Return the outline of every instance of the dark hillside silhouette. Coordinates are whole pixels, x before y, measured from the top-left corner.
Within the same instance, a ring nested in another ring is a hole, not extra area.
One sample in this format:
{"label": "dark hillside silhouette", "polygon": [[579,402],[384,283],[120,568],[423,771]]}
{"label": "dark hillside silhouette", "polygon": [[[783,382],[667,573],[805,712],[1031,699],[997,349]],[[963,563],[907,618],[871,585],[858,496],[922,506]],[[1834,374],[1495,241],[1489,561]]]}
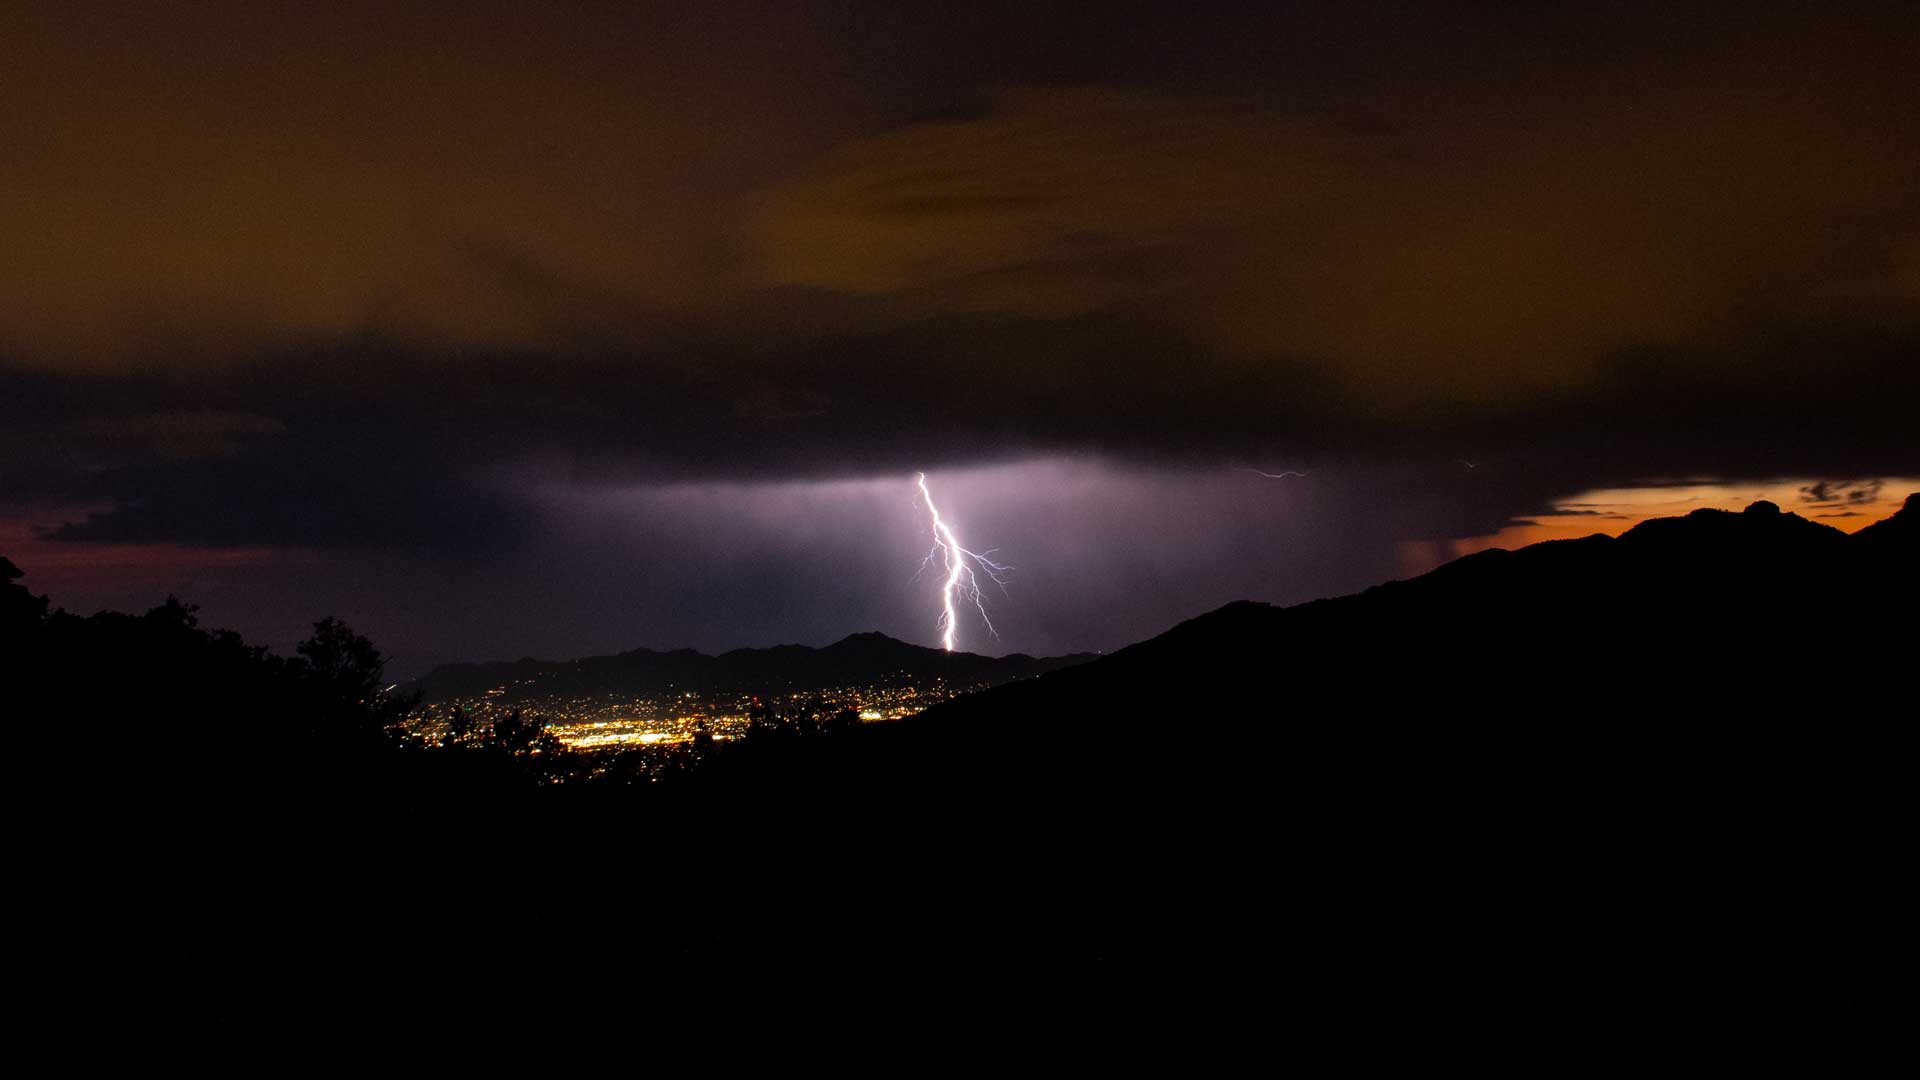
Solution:
{"label": "dark hillside silhouette", "polygon": [[1863,546],[1877,555],[1883,554],[1889,557],[1897,557],[1896,552],[1912,552],[1914,544],[1920,543],[1920,492],[1907,496],[1901,511],[1890,517],[1866,526],[1853,535],[1852,544]]}
{"label": "dark hillside silhouette", "polygon": [[[1909,620],[1920,562],[1913,499],[1899,515],[1852,537],[1760,502],[1741,513],[1702,510],[1683,518],[1649,521],[1617,538],[1602,535],[1471,555],[1417,578],[1291,608],[1235,603],[1094,662],[939,706],[875,736],[935,777],[971,789],[981,773],[1051,791],[1063,778],[1115,797],[1155,789],[1216,796],[1222,776],[1269,790],[1297,770],[1408,768],[1402,781],[1419,789],[1472,777],[1500,784],[1529,782],[1550,759],[1556,780],[1612,767],[1702,769],[1704,783],[1727,777],[1741,760],[1798,744],[1810,755],[1831,748],[1834,725],[1893,718],[1915,643]],[[1002,776],[967,746],[987,730],[1015,732],[1021,751]]]}
{"label": "dark hillside silhouette", "polygon": [[[1910,627],[1920,563],[1912,499],[1898,518],[1853,538],[1760,502],[1741,513],[1704,511],[1606,536],[1475,554],[1418,578],[1292,608],[1234,603],[1103,659],[962,699],[773,768],[718,770],[707,793],[717,805],[749,793],[855,821],[880,851],[941,850],[963,883],[1000,882],[969,901],[993,913],[995,888],[1049,897],[1066,906],[1038,933],[1028,908],[984,916],[988,940],[1067,942],[1090,955],[1113,949],[1146,965],[1300,948],[1301,918],[1359,935],[1350,962],[1503,965],[1515,957],[1484,942],[1551,937],[1566,964],[1606,966],[1677,946],[1665,906],[1635,909],[1614,890],[1657,888],[1670,905],[1725,905],[1766,867],[1874,867],[1899,808],[1915,636]],[[1727,943],[1760,930],[1737,910],[1722,911]],[[1747,961],[1710,936],[1695,943],[1728,970]],[[1559,939],[1563,919],[1592,926],[1576,943]],[[1540,896],[1515,910],[1505,897]]]}
{"label": "dark hillside silhouette", "polygon": [[[294,1007],[357,1011],[400,960],[456,1003],[472,978],[543,986],[557,961],[582,962],[649,992],[718,973],[861,976],[882,989],[904,978],[984,988],[1000,1007],[1205,1012],[1210,1022],[1256,1026],[1277,1009],[1304,1022],[1391,991],[1442,1017],[1492,987],[1557,986],[1555,996],[1503,996],[1502,1021],[1549,1033],[1559,1016],[1624,1000],[1699,1017],[1763,1000],[1778,979],[1819,976],[1806,956],[1785,952],[1783,929],[1816,920],[1831,952],[1871,951],[1860,916],[1889,894],[1873,877],[1898,863],[1915,638],[1916,506],[1851,537],[1767,505],[1645,523],[1626,534],[1475,554],[1415,579],[1291,608],[1234,603],[1117,653],[956,700],[899,723],[840,727],[831,737],[762,740],[656,785],[549,784],[512,755],[541,744],[539,726],[516,715],[486,751],[410,749],[393,742],[390,721],[408,703],[378,693],[379,653],[330,619],[289,659],[198,628],[192,608],[173,601],[142,616],[55,614],[17,582],[0,583],[0,629],[17,664],[6,677],[39,744],[28,756],[47,826],[30,834],[61,900],[95,935],[70,947],[151,974],[145,998],[195,1014],[271,1020]],[[649,655],[646,665],[738,666],[756,676],[914,664],[921,651],[874,635],[819,649]],[[1705,1003],[1647,974],[1678,957],[1713,973],[1722,995]],[[352,972],[360,995],[318,997],[313,972]],[[166,995],[188,954],[198,997]],[[537,930],[548,922],[590,928],[572,939]]]}

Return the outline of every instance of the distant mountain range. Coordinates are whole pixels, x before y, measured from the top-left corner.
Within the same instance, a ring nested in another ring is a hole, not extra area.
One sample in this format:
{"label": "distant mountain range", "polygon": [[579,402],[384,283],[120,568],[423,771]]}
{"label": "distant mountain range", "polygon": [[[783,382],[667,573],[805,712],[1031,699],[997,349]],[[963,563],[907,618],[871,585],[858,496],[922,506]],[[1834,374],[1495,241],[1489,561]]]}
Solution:
{"label": "distant mountain range", "polygon": [[604,693],[650,696],[673,691],[774,693],[859,684],[892,686],[943,679],[956,686],[1000,688],[939,706],[904,725],[937,741],[940,730],[966,732],[975,720],[1018,721],[1033,739],[1060,733],[1082,754],[1081,735],[1094,726],[1110,737],[1168,732],[1266,738],[1380,723],[1425,731],[1506,728],[1553,721],[1616,719],[1624,723],[1696,708],[1695,721],[1725,722],[1740,708],[1848,711],[1891,692],[1920,644],[1906,625],[1920,580],[1920,496],[1910,496],[1901,512],[1850,535],[1761,501],[1739,513],[1711,510],[1643,523],[1617,538],[1606,535],[1479,552],[1414,579],[1287,608],[1236,602],[1115,653],[1044,658],[947,653],[872,633],[855,634],[824,648],[786,645],[721,653],[640,650],[568,661],[526,660],[441,666],[411,685],[432,702],[502,690],[506,700]]}
{"label": "distant mountain range", "polygon": [[857,633],[823,648],[794,645],[738,649],[715,656],[688,649],[661,651],[639,649],[618,654],[565,661],[525,660],[442,665],[411,685],[430,702],[478,696],[497,689],[506,702],[555,696],[626,695],[641,698],[676,692],[773,694],[857,685],[889,686],[943,682],[963,689],[994,686],[1040,675],[1094,659],[1094,653],[1038,658],[1023,654],[994,657],[920,647],[877,632]]}

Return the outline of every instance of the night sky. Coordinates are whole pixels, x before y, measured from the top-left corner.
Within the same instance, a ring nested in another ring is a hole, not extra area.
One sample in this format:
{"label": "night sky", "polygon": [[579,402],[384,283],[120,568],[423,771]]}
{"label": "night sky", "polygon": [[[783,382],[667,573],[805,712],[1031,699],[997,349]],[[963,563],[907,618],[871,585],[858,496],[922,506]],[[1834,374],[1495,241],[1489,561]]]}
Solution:
{"label": "night sky", "polygon": [[1849,529],[1892,509],[1920,473],[1920,15],[1912,5],[1259,5],[1254,14],[1190,4],[541,5],[257,3],[8,5],[0,32],[0,546],[57,605],[142,609],[177,591],[214,623],[283,648],[329,612],[373,636],[407,672],[434,660],[828,641],[870,628],[932,645],[938,604],[913,477],[923,469],[964,542],[1016,568],[989,600],[1002,639],[963,622],[962,646],[984,652],[1113,649],[1234,598],[1289,602],[1355,590],[1491,542],[1626,527],[1650,506],[1733,505],[1756,494]]}

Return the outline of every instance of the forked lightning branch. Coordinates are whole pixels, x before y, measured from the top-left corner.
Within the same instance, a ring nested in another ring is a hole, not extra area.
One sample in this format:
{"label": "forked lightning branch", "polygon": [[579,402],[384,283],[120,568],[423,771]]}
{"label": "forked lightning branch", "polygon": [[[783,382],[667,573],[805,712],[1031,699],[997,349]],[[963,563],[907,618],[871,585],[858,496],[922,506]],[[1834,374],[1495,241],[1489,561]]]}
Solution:
{"label": "forked lightning branch", "polygon": [[990,559],[993,550],[978,554],[962,546],[952,527],[942,516],[933,499],[924,473],[920,473],[917,480],[919,491],[931,521],[933,545],[922,565],[921,572],[937,563],[945,572],[942,590],[943,609],[937,623],[944,649],[951,652],[956,649],[958,613],[963,606],[977,611],[988,633],[997,638],[998,634],[987,611],[979,579],[982,573],[995,584],[1005,588],[1005,575],[1011,568]]}

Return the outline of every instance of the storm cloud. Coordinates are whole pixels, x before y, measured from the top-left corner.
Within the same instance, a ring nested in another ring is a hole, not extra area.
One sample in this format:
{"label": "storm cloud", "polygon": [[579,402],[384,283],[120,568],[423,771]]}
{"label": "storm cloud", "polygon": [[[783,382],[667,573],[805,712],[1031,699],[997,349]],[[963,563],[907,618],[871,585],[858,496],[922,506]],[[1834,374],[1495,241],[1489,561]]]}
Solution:
{"label": "storm cloud", "polygon": [[[913,474],[1001,478],[1020,493],[967,492],[983,508],[1058,484],[1131,509],[1141,541],[1088,506],[1062,544],[1167,545],[1238,569],[1260,546],[1184,536],[1182,520],[1288,546],[1277,577],[1134,570],[1193,596],[1304,597],[1394,572],[1404,543],[1488,534],[1571,493],[1655,476],[1877,476],[1920,471],[1909,418],[1920,402],[1920,100],[1910,88],[1920,34],[1908,5],[1825,13],[1794,5],[1614,12],[1548,5],[1521,15],[1427,5],[1302,5],[1258,13],[1032,4],[855,12],[739,3],[678,10],[588,6],[562,17],[513,5],[268,7],[215,2],[180,11],[145,5],[30,5],[0,35],[0,515],[36,544],[350,553],[419,566],[547,566],[576,541],[622,572],[594,500],[630,507],[625,536],[677,566],[716,547],[657,508],[695,491],[744,493],[770,505]],[[786,610],[843,610],[801,551],[743,540],[763,596],[798,588]],[[656,589],[725,623],[753,606],[723,582],[708,593],[661,578]],[[717,495],[687,513],[777,538],[792,534]],[[1316,524],[1312,536],[1234,516],[1255,492]],[[859,508],[831,544],[863,567]],[[1181,606],[1169,599],[1124,620],[1131,634]],[[1060,594],[1126,575],[1100,570]]]}

